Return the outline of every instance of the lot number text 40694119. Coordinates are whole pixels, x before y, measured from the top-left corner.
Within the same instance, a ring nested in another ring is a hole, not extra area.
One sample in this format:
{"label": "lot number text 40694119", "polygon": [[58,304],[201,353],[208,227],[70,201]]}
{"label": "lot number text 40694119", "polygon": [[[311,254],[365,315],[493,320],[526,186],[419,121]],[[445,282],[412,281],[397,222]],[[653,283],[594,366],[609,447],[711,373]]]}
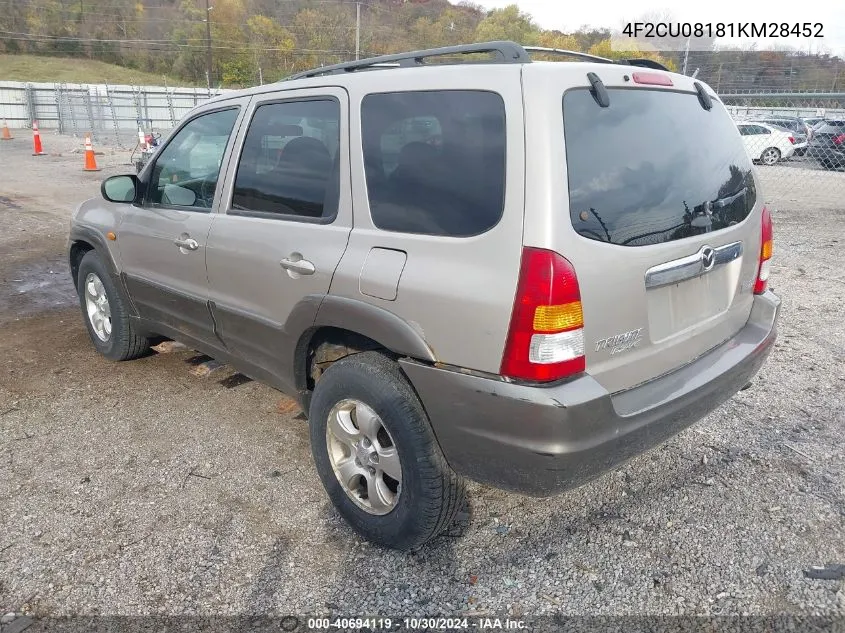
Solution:
{"label": "lot number text 40694119", "polygon": [[462,630],[472,629],[485,630],[523,630],[529,628],[523,620],[504,618],[493,618],[489,617],[475,618],[392,618],[371,617],[373,618],[309,618],[307,623],[309,630],[354,630],[358,629],[381,630]]}

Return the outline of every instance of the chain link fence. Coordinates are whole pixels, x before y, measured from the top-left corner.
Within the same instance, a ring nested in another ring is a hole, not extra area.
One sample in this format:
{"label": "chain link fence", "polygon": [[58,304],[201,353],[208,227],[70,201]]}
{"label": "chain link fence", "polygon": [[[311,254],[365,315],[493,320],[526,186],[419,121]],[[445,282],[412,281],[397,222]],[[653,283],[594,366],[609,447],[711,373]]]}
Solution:
{"label": "chain link fence", "polygon": [[736,122],[748,153],[757,164],[766,199],[775,205],[799,208],[804,204],[819,208],[845,209],[845,93],[750,92],[719,95]]}
{"label": "chain link fence", "polygon": [[104,84],[30,83],[0,81],[0,120],[5,120],[12,129],[30,129],[35,121],[42,130],[54,130],[61,134],[81,137],[91,133],[94,142],[112,144],[118,148],[131,148],[136,143],[139,126],[147,133],[164,133],[171,129],[190,109],[208,99],[226,91],[213,91],[201,88],[132,86],[116,86]]}
{"label": "chain link fence", "polygon": [[[721,99],[737,124],[748,153],[756,163],[766,200],[775,205],[800,208],[802,204],[823,208],[845,208],[845,93],[759,92],[720,94]],[[96,143],[127,149],[135,148],[139,126],[148,134],[167,133],[194,106],[225,91],[210,91],[202,88],[60,84],[44,84],[0,81],[0,119],[5,119],[11,128],[30,128],[35,120],[44,129],[78,137],[91,133]]]}

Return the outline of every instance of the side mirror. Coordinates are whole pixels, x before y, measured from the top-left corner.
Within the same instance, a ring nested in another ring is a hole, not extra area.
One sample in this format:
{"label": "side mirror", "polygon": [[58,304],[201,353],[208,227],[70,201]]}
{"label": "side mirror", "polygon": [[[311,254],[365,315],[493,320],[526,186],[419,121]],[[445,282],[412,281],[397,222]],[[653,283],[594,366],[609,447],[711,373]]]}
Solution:
{"label": "side mirror", "polygon": [[139,186],[139,179],[134,175],[120,175],[108,178],[101,184],[101,193],[104,199],[111,202],[120,203],[133,203],[137,197]]}

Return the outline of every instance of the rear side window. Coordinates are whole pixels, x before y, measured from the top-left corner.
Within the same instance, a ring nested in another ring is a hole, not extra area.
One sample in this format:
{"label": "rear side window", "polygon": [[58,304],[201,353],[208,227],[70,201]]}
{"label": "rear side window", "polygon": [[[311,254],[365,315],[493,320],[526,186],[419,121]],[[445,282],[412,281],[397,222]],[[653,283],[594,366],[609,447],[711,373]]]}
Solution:
{"label": "rear side window", "polygon": [[497,224],[503,213],[505,178],[505,109],[503,100],[498,94],[478,91],[426,91],[366,95],[362,104],[363,149],[370,209],[374,225],[380,229],[399,232],[459,237],[480,234]]}
{"label": "rear side window", "polygon": [[725,228],[745,219],[753,208],[756,198],[751,161],[737,133],[737,127],[720,102],[714,100],[710,112],[702,108],[695,94],[639,89],[609,89],[610,107],[600,108],[587,89],[569,90],[562,99],[572,224],[576,231],[586,238],[627,246],[643,246],[671,241]]}
{"label": "rear side window", "polygon": [[258,107],[249,127],[237,171],[230,214],[253,215],[329,221],[336,216],[339,197],[339,134],[340,106],[336,100],[329,98],[266,104]]}

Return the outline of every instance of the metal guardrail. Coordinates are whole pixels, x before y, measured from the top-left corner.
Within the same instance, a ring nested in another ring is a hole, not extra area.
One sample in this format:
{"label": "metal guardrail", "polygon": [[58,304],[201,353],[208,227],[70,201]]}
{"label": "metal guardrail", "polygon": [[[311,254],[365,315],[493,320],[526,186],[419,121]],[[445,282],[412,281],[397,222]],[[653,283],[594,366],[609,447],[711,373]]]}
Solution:
{"label": "metal guardrail", "polygon": [[89,134],[99,143],[113,137],[116,146],[123,147],[121,139],[132,138],[127,132],[136,132],[139,126],[148,131],[171,129],[192,108],[210,98],[227,91],[211,91],[199,88],[134,86],[128,85],[45,83],[32,83],[0,81],[0,119],[5,119],[10,128],[27,129],[37,120],[40,128],[74,136]]}

